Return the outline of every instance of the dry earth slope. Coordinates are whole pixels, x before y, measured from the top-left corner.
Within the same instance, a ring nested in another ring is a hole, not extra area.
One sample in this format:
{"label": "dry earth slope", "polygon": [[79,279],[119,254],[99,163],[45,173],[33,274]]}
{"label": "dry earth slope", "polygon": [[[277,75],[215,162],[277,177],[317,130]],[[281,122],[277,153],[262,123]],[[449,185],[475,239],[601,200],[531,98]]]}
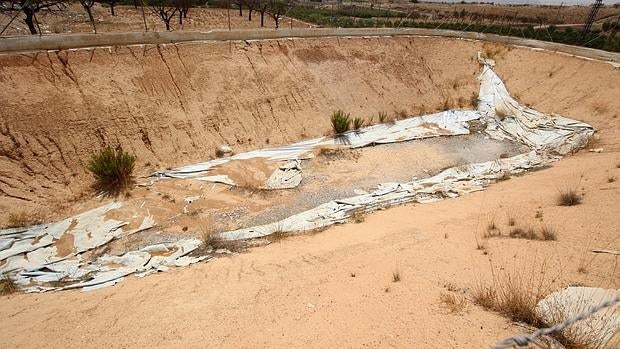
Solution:
{"label": "dry earth slope", "polygon": [[[281,144],[329,132],[328,113],[338,108],[367,118],[379,111],[391,113],[404,110],[413,115],[443,109],[445,105],[469,107],[471,96],[477,89],[478,66],[475,59],[476,51],[485,49],[483,44],[460,40],[402,37],[398,38],[362,38],[300,39],[247,42],[123,47],[0,56],[0,213],[0,223],[5,222],[10,211],[24,210],[48,217],[65,214],[67,203],[83,197],[90,179],[84,168],[91,152],[106,144],[120,145],[139,156],[138,174],[147,174],[152,170],[212,158],[217,144],[228,143],[238,150]],[[617,131],[618,89],[618,73],[610,65],[524,49],[500,49],[497,54],[498,70],[518,97],[545,111],[557,112],[592,123],[604,132]]]}

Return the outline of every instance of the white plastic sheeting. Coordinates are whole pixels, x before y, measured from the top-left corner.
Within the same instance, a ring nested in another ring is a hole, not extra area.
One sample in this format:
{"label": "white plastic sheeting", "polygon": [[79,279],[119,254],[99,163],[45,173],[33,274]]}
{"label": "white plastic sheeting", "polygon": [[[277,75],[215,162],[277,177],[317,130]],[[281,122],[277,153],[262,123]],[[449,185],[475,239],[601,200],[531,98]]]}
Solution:
{"label": "white plastic sheeting", "polygon": [[495,139],[517,141],[539,152],[548,152],[563,155],[577,148],[583,147],[594,133],[594,129],[589,124],[555,115],[547,115],[519,103],[510,96],[502,80],[498,77],[489,64],[483,64],[483,70],[480,76],[481,85],[479,94],[478,111],[484,120],[488,122],[486,132]]}
{"label": "white plastic sheeting", "polygon": [[[23,285],[26,292],[40,292],[54,290],[81,288],[87,291],[109,286],[121,281],[123,277],[136,273],[139,277],[158,271],[165,271],[172,267],[186,266],[203,260],[208,257],[190,257],[186,255],[201,246],[201,241],[194,239],[184,239],[172,243],[149,246],[136,251],[131,251],[119,256],[104,255],[91,262],[82,261],[79,257],[74,259],[48,265],[43,265],[20,272],[16,276],[16,283]],[[58,286],[41,286],[37,283],[49,283],[57,282]]]}
{"label": "white plastic sheeting", "polygon": [[505,159],[500,159],[483,163],[460,166],[448,169],[432,177],[405,183],[383,183],[373,192],[344,199],[331,201],[314,208],[274,223],[221,233],[221,238],[228,240],[237,240],[254,238],[266,236],[278,232],[301,232],[311,230],[346,221],[354,213],[360,211],[370,211],[402,203],[413,202],[427,203],[457,196],[474,191],[482,190],[492,182],[510,173],[514,174],[544,165],[555,159],[542,156],[533,151],[532,152]]}
{"label": "white plastic sheeting", "polygon": [[275,161],[285,161],[305,159],[313,156],[312,152],[316,147],[342,145],[352,148],[358,148],[374,144],[385,144],[432,137],[470,134],[466,123],[479,118],[479,114],[473,111],[460,111],[450,110],[434,114],[397,121],[390,124],[380,124],[353,131],[348,132],[336,137],[324,137],[312,139],[276,148],[269,148],[237,154],[231,157],[213,159],[209,161],[185,166],[165,171],[156,172],[151,176],[163,178],[194,178],[206,181],[226,183],[224,177],[204,176],[208,171],[229,161],[262,158]]}
{"label": "white plastic sheeting", "polygon": [[[222,233],[221,237],[228,240],[256,238],[278,232],[299,232],[318,228],[345,221],[356,211],[370,211],[406,202],[425,203],[444,199],[483,189],[493,182],[507,175],[523,172],[559,160],[560,156],[581,147],[595,131],[592,127],[582,122],[544,114],[522,105],[510,97],[501,79],[493,72],[490,62],[482,61],[483,67],[478,111],[449,111],[368,127],[336,137],[326,137],[309,140],[282,147],[258,150],[156,173],[157,177],[184,178],[235,185],[227,175],[207,175],[212,168],[230,161],[260,158],[288,162],[278,168],[267,181],[266,187],[279,189],[292,188],[301,183],[301,167],[298,160],[310,157],[314,148],[322,146],[342,145],[354,148],[375,144],[397,142],[432,137],[469,134],[468,121],[479,120],[487,124],[486,132],[493,138],[519,142],[531,148],[530,152],[509,158],[451,168],[429,178],[402,183],[382,183],[371,193],[361,192],[358,196],[328,202],[310,210],[297,214],[275,223]],[[152,227],[155,223],[150,215],[143,215],[139,228],[127,231],[121,229],[129,223],[105,217],[109,211],[121,208],[121,204],[115,202],[58,222],[26,228],[0,230],[0,274],[9,274],[28,292],[76,288],[89,290],[113,285],[127,275],[134,274],[141,276],[175,266],[185,266],[199,261],[207,257],[187,257],[202,243],[194,239],[184,239],[173,243],[150,246],[118,256],[103,255],[92,261],[83,261],[83,252],[108,244],[113,239]],[[67,241],[72,244],[67,252]]]}
{"label": "white plastic sheeting", "polygon": [[[553,292],[538,303],[536,310],[545,322],[552,324],[563,322],[607,301],[612,300],[620,294],[620,290],[614,290],[590,287],[569,287],[559,291]],[[570,335],[583,341],[588,342],[595,348],[620,348],[620,304],[615,305],[599,311],[576,323],[567,329]]]}
{"label": "white plastic sheeting", "polygon": [[[455,123],[438,125],[440,129],[449,129],[456,134],[467,134],[467,129],[461,133],[457,126],[464,121],[479,119],[487,123],[486,132],[493,138],[519,142],[529,147],[531,152],[509,158],[452,168],[426,179],[403,183],[383,183],[373,192],[345,199],[331,201],[315,208],[292,216],[275,223],[221,233],[222,238],[229,240],[247,239],[266,236],[276,232],[298,232],[315,229],[344,221],[355,211],[371,211],[401,203],[414,201],[422,203],[435,201],[447,197],[455,197],[465,193],[482,189],[503,176],[521,172],[548,164],[559,159],[561,155],[582,147],[593,134],[594,130],[590,125],[563,117],[544,114],[520,104],[510,96],[503,82],[492,69],[493,62],[484,60],[479,57],[483,70],[480,76],[481,85],[477,112],[451,111],[451,115]],[[426,117],[408,119],[406,123],[414,128],[407,128],[413,138],[401,133],[399,137],[389,137],[390,140],[411,139],[421,136],[419,127],[434,123]],[[362,133],[357,139],[367,139],[358,144],[381,143],[366,133]]]}
{"label": "white plastic sheeting", "polygon": [[[129,223],[104,217],[110,211],[122,207],[121,203],[112,202],[98,208],[82,213],[70,218],[57,222],[26,228],[0,230],[0,238],[3,248],[0,252],[0,273],[6,273],[18,269],[31,268],[59,261],[103,245],[114,239],[124,235],[128,235],[154,226],[153,218],[149,215],[143,218],[139,228],[125,231],[122,227]],[[58,248],[56,244],[59,240],[68,238],[72,245],[64,246],[65,252],[63,256],[58,255]]]}
{"label": "white plastic sheeting", "polygon": [[302,180],[301,169],[301,163],[297,160],[292,160],[278,167],[267,180],[264,187],[268,189],[291,189],[296,187],[300,184]]}

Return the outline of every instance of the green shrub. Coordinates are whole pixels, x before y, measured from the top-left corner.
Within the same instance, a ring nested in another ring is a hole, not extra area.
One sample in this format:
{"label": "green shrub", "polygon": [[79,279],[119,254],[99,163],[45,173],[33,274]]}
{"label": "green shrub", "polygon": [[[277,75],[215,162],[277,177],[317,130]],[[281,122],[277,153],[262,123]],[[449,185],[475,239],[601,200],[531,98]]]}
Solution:
{"label": "green shrub", "polygon": [[113,193],[117,193],[126,188],[132,182],[132,175],[135,165],[136,157],[124,151],[119,146],[115,149],[107,145],[106,147],[93,154],[88,164],[87,168],[94,176],[96,180],[96,185],[97,189]]}
{"label": "green shrub", "polygon": [[342,111],[343,110],[339,110],[331,113],[331,122],[334,133],[339,134],[343,133],[349,130],[351,125],[351,119],[349,114]]}
{"label": "green shrub", "polygon": [[378,113],[378,118],[380,123],[384,123],[387,119],[388,115],[386,112],[382,111]]}
{"label": "green shrub", "polygon": [[352,121],[352,127],[354,130],[358,130],[363,127],[364,127],[365,122],[363,118],[359,117],[355,117]]}

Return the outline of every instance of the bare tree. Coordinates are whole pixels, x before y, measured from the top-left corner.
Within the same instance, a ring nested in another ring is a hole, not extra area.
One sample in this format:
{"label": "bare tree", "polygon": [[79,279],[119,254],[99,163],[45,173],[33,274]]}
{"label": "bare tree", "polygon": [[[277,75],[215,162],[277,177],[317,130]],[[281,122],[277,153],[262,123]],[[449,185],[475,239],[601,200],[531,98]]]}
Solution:
{"label": "bare tree", "polygon": [[270,16],[274,19],[275,24],[275,28],[278,29],[279,27],[279,22],[280,18],[286,11],[290,4],[288,0],[268,0],[268,12]]}
{"label": "bare tree", "polygon": [[238,6],[239,10],[239,16],[243,16],[242,9],[245,2],[244,0],[231,0],[231,3],[234,5]]}
{"label": "bare tree", "polygon": [[94,32],[97,33],[97,31],[94,19],[92,12],[92,8],[95,4],[95,0],[78,0],[87,13],[92,26],[93,26]]}
{"label": "bare tree", "polygon": [[[34,35],[38,34],[37,28],[35,25],[35,15],[43,9],[51,10],[55,8],[59,10],[63,10],[64,0],[9,0],[5,1],[0,1],[0,12],[4,13],[21,12],[26,16],[23,19],[25,24],[27,25],[31,34]],[[18,13],[15,14],[17,17]]]}
{"label": "bare tree", "polygon": [[261,19],[261,27],[265,26],[264,25],[264,18],[269,6],[269,0],[255,0],[257,11],[259,11]]}
{"label": "bare tree", "polygon": [[[115,16],[115,14],[114,7],[117,2],[117,0],[100,0],[101,3],[105,3],[109,5],[110,7],[111,15],[114,16]],[[137,1],[134,1],[134,5],[137,10]]]}
{"label": "bare tree", "polygon": [[191,0],[175,0],[176,5],[178,9],[179,15],[179,24],[182,25],[183,23],[183,19],[186,18],[190,8],[192,4]]}
{"label": "bare tree", "polygon": [[258,9],[257,8],[257,7],[259,0],[244,0],[245,3],[248,10],[248,21],[252,21],[252,12]]}
{"label": "bare tree", "polygon": [[153,13],[159,17],[165,24],[166,30],[170,30],[170,23],[172,19],[179,9],[176,5],[172,0],[146,0],[146,2]]}

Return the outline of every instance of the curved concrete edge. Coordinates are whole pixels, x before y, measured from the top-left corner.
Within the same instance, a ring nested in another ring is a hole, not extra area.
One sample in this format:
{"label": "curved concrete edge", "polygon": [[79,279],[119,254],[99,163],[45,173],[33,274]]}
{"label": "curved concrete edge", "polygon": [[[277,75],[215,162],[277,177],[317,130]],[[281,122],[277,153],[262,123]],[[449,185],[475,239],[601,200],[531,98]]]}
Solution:
{"label": "curved concrete edge", "polygon": [[394,28],[295,28],[293,29],[265,30],[214,30],[206,32],[189,31],[159,32],[104,33],[94,34],[73,34],[61,35],[8,37],[0,38],[0,53],[6,54],[53,50],[60,50],[97,47],[122,46],[146,44],[164,44],[188,42],[242,40],[257,40],[297,38],[344,37],[385,36],[433,36],[476,40],[534,48],[560,52],[576,56],[598,60],[620,63],[620,53],[610,52],[589,48],[515,37],[500,36],[500,35],[437,29],[409,28],[398,29]]}

